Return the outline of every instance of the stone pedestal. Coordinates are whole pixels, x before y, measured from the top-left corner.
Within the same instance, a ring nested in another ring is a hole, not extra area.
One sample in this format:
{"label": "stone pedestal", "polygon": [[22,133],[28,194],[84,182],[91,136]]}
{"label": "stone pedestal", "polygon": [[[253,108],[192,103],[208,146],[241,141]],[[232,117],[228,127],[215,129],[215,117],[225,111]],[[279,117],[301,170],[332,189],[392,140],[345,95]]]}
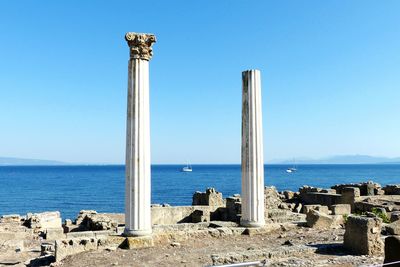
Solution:
{"label": "stone pedestal", "polygon": [[126,161],[125,208],[125,229],[124,234],[127,236],[143,236],[152,234],[151,219],[151,177],[150,146],[149,89],[149,61],[152,56],[152,45],[156,40],[154,35],[150,34],[128,33],[124,36],[130,48],[130,58],[128,64],[128,92],[127,115]]}
{"label": "stone pedestal", "polygon": [[241,225],[248,227],[260,227],[265,224],[264,211],[264,172],[263,149],[262,115],[261,102],[261,91],[260,70],[249,70],[242,73],[242,82],[243,86],[242,97],[242,142],[241,155],[242,177],[242,210]]}

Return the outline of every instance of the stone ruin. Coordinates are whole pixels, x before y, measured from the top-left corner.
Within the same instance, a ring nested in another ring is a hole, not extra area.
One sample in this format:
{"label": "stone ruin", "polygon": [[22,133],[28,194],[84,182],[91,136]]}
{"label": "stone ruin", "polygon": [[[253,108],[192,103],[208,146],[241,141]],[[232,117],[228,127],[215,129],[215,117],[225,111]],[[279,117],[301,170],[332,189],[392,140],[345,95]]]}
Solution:
{"label": "stone ruin", "polygon": [[[107,250],[144,248],[202,236],[221,237],[231,235],[259,235],[282,229],[289,230],[295,227],[304,227],[326,230],[345,228],[343,247],[350,253],[368,255],[381,255],[385,250],[385,262],[398,261],[400,257],[398,253],[400,229],[400,185],[388,185],[382,188],[379,184],[371,182],[334,185],[329,190],[305,185],[296,192],[287,191],[278,192],[275,187],[263,187],[264,176],[261,104],[259,96],[261,92],[260,72],[256,70],[249,70],[242,73],[242,176],[242,196],[236,195],[223,199],[222,194],[212,188],[194,194],[191,206],[150,205],[150,177],[149,89],[149,62],[152,56],[152,44],[157,40],[153,34],[142,34],[129,32],[125,36],[130,51],[129,64],[127,137],[126,146],[126,214],[98,213],[92,210],[82,210],[74,221],[68,219],[62,224],[59,212],[30,213],[25,216],[15,215],[3,215],[0,220],[0,231],[1,249],[16,252],[27,252],[25,265],[44,265],[61,260],[67,256],[86,251],[103,249]],[[213,262],[217,264],[223,262],[219,257],[213,257]],[[40,255],[34,254],[34,248],[40,246]],[[388,236],[384,247],[381,235]],[[236,259],[246,259],[238,255]],[[6,265],[16,265],[9,261]],[[135,123],[140,127],[131,127]],[[262,250],[260,255],[267,255]],[[285,253],[293,253],[289,249]],[[140,151],[133,148],[140,147]]]}
{"label": "stone ruin", "polygon": [[[390,260],[394,258],[392,246],[398,248],[398,238],[400,234],[400,194],[389,195],[385,193],[399,193],[393,185],[385,187],[391,189],[380,191],[380,185],[372,183],[351,184],[355,185],[336,185],[329,189],[324,189],[307,186],[300,187],[299,192],[284,191],[279,193],[275,187],[264,187],[264,193],[266,226],[261,228],[248,228],[240,226],[242,200],[239,194],[224,199],[221,193],[213,188],[207,188],[205,192],[194,192],[192,206],[152,205],[151,212],[154,235],[147,237],[131,238],[122,236],[125,225],[125,214],[101,213],[91,210],[81,210],[75,220],[66,219],[62,224],[59,212],[29,213],[25,216],[15,215],[3,215],[0,220],[1,239],[7,241],[2,244],[12,250],[23,251],[29,249],[29,246],[41,246],[40,253],[35,260],[48,261],[59,261],[68,255],[75,254],[84,251],[104,249],[113,250],[119,248],[134,248],[152,246],[157,243],[170,242],[202,233],[213,236],[240,234],[264,234],[286,225],[294,225],[324,230],[345,228],[344,247],[350,254],[381,255],[386,251]],[[385,247],[382,235],[395,236],[387,240]]]}

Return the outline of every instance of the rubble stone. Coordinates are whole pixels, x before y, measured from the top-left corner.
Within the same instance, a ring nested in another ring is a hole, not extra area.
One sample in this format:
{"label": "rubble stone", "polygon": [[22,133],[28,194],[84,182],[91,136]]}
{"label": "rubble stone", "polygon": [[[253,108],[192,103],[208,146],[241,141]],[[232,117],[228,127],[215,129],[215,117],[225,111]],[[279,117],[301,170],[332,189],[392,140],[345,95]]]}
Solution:
{"label": "rubble stone", "polygon": [[274,186],[267,186],[264,188],[265,202],[265,207],[267,210],[270,209],[274,209],[278,208],[282,201],[278,192]]}
{"label": "rubble stone", "polygon": [[325,214],[329,214],[329,210],[328,206],[324,206],[317,204],[313,205],[304,205],[302,210],[304,214],[308,214],[311,210],[315,210]]}
{"label": "rubble stone", "polygon": [[64,231],[65,230],[61,227],[57,228],[50,228],[46,229],[44,233],[45,233],[45,239],[48,240],[52,240],[61,239],[65,238]]}
{"label": "rubble stone", "polygon": [[333,218],[330,216],[318,211],[314,210],[310,210],[307,214],[306,220],[307,222],[307,226],[311,227],[312,228],[323,229],[327,229],[331,228],[334,222]]}
{"label": "rubble stone", "polygon": [[331,206],[332,214],[335,215],[347,215],[351,214],[351,206],[348,204],[336,204],[338,205],[333,205]]}
{"label": "rubble stone", "polygon": [[400,235],[400,221],[396,221],[391,223],[387,225],[386,226],[386,230],[389,234],[394,235]]}

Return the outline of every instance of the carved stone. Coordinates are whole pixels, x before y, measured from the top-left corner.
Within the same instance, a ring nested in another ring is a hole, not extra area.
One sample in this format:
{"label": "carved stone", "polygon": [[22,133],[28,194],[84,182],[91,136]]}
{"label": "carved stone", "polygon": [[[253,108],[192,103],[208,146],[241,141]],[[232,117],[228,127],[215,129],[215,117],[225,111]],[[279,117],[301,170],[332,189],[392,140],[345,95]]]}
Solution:
{"label": "carved stone", "polygon": [[128,32],[125,36],[125,40],[126,40],[130,48],[130,57],[133,58],[137,59],[150,60],[153,54],[152,49],[152,45],[156,42],[156,38],[155,35],[151,34]]}
{"label": "carved stone", "polygon": [[155,36],[148,34],[127,33],[125,37],[130,48],[130,56],[128,68],[128,92],[127,127],[126,152],[125,219],[125,229],[124,234],[128,236],[143,236],[152,234],[151,215],[151,192],[150,127],[149,84],[149,63],[152,53],[151,45],[155,42]]}
{"label": "carved stone", "polygon": [[243,88],[242,93],[242,148],[241,152],[242,178],[242,210],[241,225],[248,227],[262,227],[265,223],[264,209],[265,205],[264,194],[264,172],[263,149],[262,117],[261,100],[261,82],[259,70],[249,70],[242,73]]}

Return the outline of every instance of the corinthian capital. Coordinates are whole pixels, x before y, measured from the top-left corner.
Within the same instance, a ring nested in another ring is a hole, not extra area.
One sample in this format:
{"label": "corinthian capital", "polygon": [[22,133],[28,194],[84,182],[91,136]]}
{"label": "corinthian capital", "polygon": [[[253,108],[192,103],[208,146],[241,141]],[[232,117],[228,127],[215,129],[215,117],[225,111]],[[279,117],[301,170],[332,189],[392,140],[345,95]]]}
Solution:
{"label": "corinthian capital", "polygon": [[152,44],[156,42],[156,38],[155,35],[151,34],[140,33],[128,32],[125,36],[125,40],[126,40],[130,48],[130,57],[133,58],[141,59],[146,60],[150,60],[153,54],[152,51]]}

